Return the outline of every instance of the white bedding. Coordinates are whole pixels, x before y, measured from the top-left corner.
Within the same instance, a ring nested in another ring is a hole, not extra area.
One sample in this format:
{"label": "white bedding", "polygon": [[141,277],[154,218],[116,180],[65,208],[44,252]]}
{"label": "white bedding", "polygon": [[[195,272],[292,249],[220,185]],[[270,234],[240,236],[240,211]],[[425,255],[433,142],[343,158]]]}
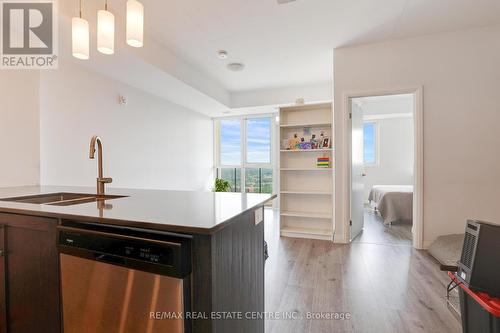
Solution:
{"label": "white bedding", "polygon": [[374,203],[382,218],[385,224],[397,221],[411,221],[413,213],[412,204],[413,206],[413,186],[409,185],[377,185],[372,187],[369,196],[369,201]]}

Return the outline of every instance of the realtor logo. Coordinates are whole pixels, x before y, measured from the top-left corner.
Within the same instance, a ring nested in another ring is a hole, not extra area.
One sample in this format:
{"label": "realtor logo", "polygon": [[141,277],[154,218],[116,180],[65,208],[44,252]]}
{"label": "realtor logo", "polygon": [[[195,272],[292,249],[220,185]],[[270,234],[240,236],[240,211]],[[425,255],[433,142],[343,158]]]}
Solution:
{"label": "realtor logo", "polygon": [[33,0],[29,1],[11,0],[0,0],[1,8],[1,12],[0,16],[2,21],[1,28],[1,60],[0,67],[4,69],[53,69],[57,68],[57,16],[55,0]]}

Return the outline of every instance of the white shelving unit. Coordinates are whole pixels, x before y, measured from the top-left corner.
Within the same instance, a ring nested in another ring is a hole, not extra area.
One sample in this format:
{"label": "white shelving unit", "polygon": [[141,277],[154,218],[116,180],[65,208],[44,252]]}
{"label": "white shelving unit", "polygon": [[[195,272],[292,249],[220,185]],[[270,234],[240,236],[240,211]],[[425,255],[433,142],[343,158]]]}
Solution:
{"label": "white shelving unit", "polygon": [[[334,180],[332,168],[316,168],[316,158],[326,156],[330,157],[330,163],[332,167],[334,162],[333,143],[333,115],[331,103],[324,103],[299,106],[285,107],[280,108],[280,156],[279,160],[280,214],[280,235],[288,237],[309,238],[314,239],[333,240],[333,196]],[[283,142],[297,134],[299,139],[304,137],[305,141],[309,141],[311,134],[316,134],[316,138],[320,138],[321,132],[330,139],[330,148],[303,150],[287,150]],[[304,129],[310,129],[310,134]]]}
{"label": "white shelving unit", "polygon": [[280,171],[321,171],[330,172],[333,170],[330,168],[281,168]]}
{"label": "white shelving unit", "polygon": [[[288,153],[298,153],[315,152],[313,153],[322,152],[330,152],[333,150],[331,149],[310,149],[308,150],[281,150],[281,152]],[[306,127],[308,127],[307,125]]]}
{"label": "white shelving unit", "polygon": [[291,124],[280,125],[281,128],[292,128],[311,127],[327,127],[331,125],[332,124],[328,122],[326,123],[309,123],[293,124],[289,125]]}

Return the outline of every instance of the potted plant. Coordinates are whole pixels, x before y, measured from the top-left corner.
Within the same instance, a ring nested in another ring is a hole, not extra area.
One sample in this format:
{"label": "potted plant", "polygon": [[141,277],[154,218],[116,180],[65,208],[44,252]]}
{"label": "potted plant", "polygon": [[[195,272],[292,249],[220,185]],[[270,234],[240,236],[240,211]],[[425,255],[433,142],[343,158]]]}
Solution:
{"label": "potted plant", "polygon": [[216,178],[215,180],[215,184],[214,191],[217,192],[229,192],[231,191],[231,187],[229,181],[222,179]]}

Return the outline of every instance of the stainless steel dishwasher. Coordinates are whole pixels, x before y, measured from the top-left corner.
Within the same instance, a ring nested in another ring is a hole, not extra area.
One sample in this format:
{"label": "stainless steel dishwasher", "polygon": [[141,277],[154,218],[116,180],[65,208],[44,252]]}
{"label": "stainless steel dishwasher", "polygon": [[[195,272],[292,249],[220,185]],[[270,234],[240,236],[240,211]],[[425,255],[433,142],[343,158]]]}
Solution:
{"label": "stainless steel dishwasher", "polygon": [[190,332],[190,323],[183,319],[182,314],[189,310],[191,261],[190,236],[133,228],[112,226],[95,223],[84,223],[64,220],[59,228],[59,246],[61,265],[61,281],[64,333],[125,333]]}

